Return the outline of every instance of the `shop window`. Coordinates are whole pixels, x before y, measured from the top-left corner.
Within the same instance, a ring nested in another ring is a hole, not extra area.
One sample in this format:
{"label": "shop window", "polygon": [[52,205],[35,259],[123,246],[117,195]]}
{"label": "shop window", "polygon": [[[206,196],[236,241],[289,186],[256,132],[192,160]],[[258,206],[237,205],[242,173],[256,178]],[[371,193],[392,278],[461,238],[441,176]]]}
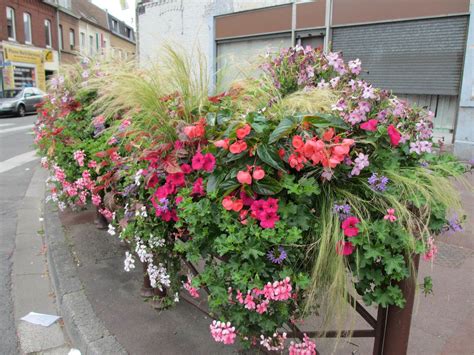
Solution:
{"label": "shop window", "polygon": [[11,40],[15,41],[16,39],[16,33],[15,16],[15,12],[13,8],[7,7],[6,7],[7,27],[8,39]]}
{"label": "shop window", "polygon": [[31,19],[31,15],[28,13],[23,13],[23,17],[24,33],[25,44],[32,44],[32,36]]}
{"label": "shop window", "polygon": [[45,20],[44,22],[45,34],[45,39],[46,47],[49,47],[49,49],[52,45],[52,28],[51,23],[49,20]]}
{"label": "shop window", "polygon": [[70,49],[73,50],[74,50],[75,46],[75,31],[72,29],[70,29],[69,36]]}
{"label": "shop window", "polygon": [[14,71],[14,78],[15,88],[33,87],[36,86],[36,77],[35,68],[22,66],[15,66]]}
{"label": "shop window", "polygon": [[63,35],[63,29],[62,25],[59,25],[59,48],[60,50],[64,50]]}

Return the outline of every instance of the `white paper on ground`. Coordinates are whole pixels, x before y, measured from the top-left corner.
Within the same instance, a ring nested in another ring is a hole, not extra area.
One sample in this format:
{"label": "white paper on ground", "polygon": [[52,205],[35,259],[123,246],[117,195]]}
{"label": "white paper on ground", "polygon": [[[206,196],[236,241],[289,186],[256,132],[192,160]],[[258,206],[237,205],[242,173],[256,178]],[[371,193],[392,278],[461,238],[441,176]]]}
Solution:
{"label": "white paper on ground", "polygon": [[43,314],[34,312],[31,312],[25,316],[20,319],[30,323],[39,325],[47,327],[54,323],[55,322],[61,317],[54,315]]}
{"label": "white paper on ground", "polygon": [[81,355],[81,352],[77,349],[72,348],[69,352],[68,355]]}

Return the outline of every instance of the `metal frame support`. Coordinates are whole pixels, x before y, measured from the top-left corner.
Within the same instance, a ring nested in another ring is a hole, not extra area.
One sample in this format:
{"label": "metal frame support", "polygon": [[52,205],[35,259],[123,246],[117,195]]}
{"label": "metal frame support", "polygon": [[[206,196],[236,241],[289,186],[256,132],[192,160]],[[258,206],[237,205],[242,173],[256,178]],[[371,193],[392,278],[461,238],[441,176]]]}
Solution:
{"label": "metal frame support", "polygon": [[325,22],[326,30],[325,36],[324,39],[324,53],[328,53],[330,50],[330,44],[332,40],[332,32],[331,28],[332,24],[333,1],[331,0],[326,0]]}

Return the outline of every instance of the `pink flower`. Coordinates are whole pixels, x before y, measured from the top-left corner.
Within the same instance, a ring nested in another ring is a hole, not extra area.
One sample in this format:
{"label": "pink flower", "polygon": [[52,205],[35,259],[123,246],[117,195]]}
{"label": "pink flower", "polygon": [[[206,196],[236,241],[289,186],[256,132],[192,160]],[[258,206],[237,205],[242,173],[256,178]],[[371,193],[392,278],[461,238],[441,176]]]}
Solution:
{"label": "pink flower", "polygon": [[256,312],[260,314],[262,314],[266,312],[268,307],[269,301],[267,300],[265,300],[260,303],[261,304],[256,305]]}
{"label": "pink flower", "polygon": [[205,160],[203,155],[199,150],[194,156],[192,159],[192,168],[195,170],[200,170],[203,168]]}
{"label": "pink flower", "polygon": [[279,216],[274,212],[269,211],[265,211],[260,217],[260,226],[263,228],[274,228],[276,222],[279,221]]}
{"label": "pink flower", "polygon": [[175,199],[177,205],[178,205],[182,202],[183,198],[182,196],[180,196],[176,197],[176,201]]}
{"label": "pink flower", "polygon": [[341,226],[344,231],[344,235],[348,237],[353,237],[358,235],[359,231],[358,227],[357,229],[357,224],[361,222],[360,221],[357,217],[352,216],[347,218],[343,221]]}
{"label": "pink flower", "polygon": [[336,253],[339,255],[347,256],[352,254],[355,248],[351,241],[347,241],[349,242],[343,241],[341,240],[336,243]]}
{"label": "pink flower", "polygon": [[192,169],[190,165],[188,164],[182,164],[180,167],[182,172],[187,175],[188,173],[189,175],[192,171]]}
{"label": "pink flower", "polygon": [[374,119],[371,119],[366,122],[360,125],[360,128],[367,131],[375,131],[377,130],[378,120]]}
{"label": "pink flower", "polygon": [[229,148],[229,140],[228,138],[226,139],[219,140],[215,142],[214,141],[214,145],[219,148],[222,148],[226,150]]}
{"label": "pink flower", "polygon": [[241,199],[237,199],[233,201],[232,210],[236,212],[242,211],[241,210],[243,207],[243,201]]}
{"label": "pink flower", "polygon": [[235,327],[232,327],[230,322],[226,323],[214,320],[210,326],[210,330],[212,336],[216,342],[221,342],[225,344],[234,344],[236,336]]}
{"label": "pink flower", "polygon": [[438,249],[436,245],[434,243],[434,238],[431,236],[430,236],[427,241],[427,250],[425,254],[423,255],[423,259],[426,261],[434,261],[434,259],[437,253],[438,253]]}
{"label": "pink flower", "polygon": [[297,343],[291,342],[289,348],[289,355],[315,355],[316,353],[316,344],[305,334],[304,333],[304,338],[302,343]]}
{"label": "pink flower", "polygon": [[252,175],[254,180],[260,180],[264,178],[265,176],[265,171],[260,167],[256,167],[253,171]]}
{"label": "pink flower", "polygon": [[88,167],[92,169],[97,167],[97,162],[94,160],[92,160],[88,162]]}
{"label": "pink flower", "polygon": [[95,194],[93,194],[92,197],[92,201],[93,205],[98,206],[100,205],[101,201],[101,197],[99,195]]}
{"label": "pink flower", "polygon": [[193,287],[191,282],[193,281],[191,279],[188,275],[188,279],[187,282],[183,284],[183,287],[188,291],[191,296],[191,297],[195,298],[199,298],[199,294],[197,289],[194,287]]}
{"label": "pink flower", "polygon": [[168,174],[166,178],[166,182],[171,185],[176,187],[180,187],[185,185],[185,177],[183,172],[177,172],[179,173],[174,173]]}
{"label": "pink flower", "polygon": [[245,308],[249,310],[254,310],[256,307],[256,303],[255,303],[253,298],[251,294],[249,292],[244,299]]}
{"label": "pink flower", "polygon": [[233,205],[233,201],[231,196],[227,196],[223,198],[222,204],[224,208],[224,209],[228,210],[232,210]]}
{"label": "pink flower", "polygon": [[394,146],[398,146],[398,143],[399,145],[401,139],[401,135],[395,127],[391,124],[390,126],[389,124],[387,131],[390,138],[391,144]]}
{"label": "pink flower", "polygon": [[384,216],[384,220],[388,220],[393,223],[394,222],[397,220],[397,217],[394,215],[395,211],[393,208],[391,209],[387,209],[387,212],[388,214]]}
{"label": "pink flower", "polygon": [[249,134],[251,130],[251,126],[249,124],[245,124],[243,127],[236,130],[236,134],[238,139],[243,139]]}
{"label": "pink flower", "polygon": [[252,182],[252,178],[249,172],[247,171],[239,171],[237,174],[237,180],[240,182],[238,183],[250,185]]}
{"label": "pink flower", "polygon": [[80,167],[83,167],[84,165],[84,160],[86,155],[85,154],[83,150],[78,150],[73,153],[74,160],[76,160],[76,161]]}
{"label": "pink flower", "polygon": [[242,200],[244,205],[247,206],[251,206],[255,200],[254,199],[254,198],[248,196],[244,190],[241,190],[240,193],[240,197]]}
{"label": "pink flower", "polygon": [[278,210],[278,199],[270,198],[268,198],[266,202],[265,201],[264,206],[267,211],[274,212],[276,213]]}
{"label": "pink flower", "polygon": [[112,220],[114,215],[113,214],[111,211],[105,208],[103,209],[99,209],[99,213],[100,213],[108,220]]}
{"label": "pink flower", "polygon": [[203,185],[203,179],[204,178],[200,177],[194,182],[192,192],[193,195],[203,196],[205,195],[205,191]]}
{"label": "pink flower", "polygon": [[204,158],[203,169],[204,170],[207,172],[211,172],[214,170],[216,162],[215,158],[212,153],[209,153],[205,154],[203,158]]}
{"label": "pink flower", "polygon": [[245,141],[239,140],[234,143],[230,145],[230,152],[233,154],[238,154],[246,150],[247,148],[247,144]]}

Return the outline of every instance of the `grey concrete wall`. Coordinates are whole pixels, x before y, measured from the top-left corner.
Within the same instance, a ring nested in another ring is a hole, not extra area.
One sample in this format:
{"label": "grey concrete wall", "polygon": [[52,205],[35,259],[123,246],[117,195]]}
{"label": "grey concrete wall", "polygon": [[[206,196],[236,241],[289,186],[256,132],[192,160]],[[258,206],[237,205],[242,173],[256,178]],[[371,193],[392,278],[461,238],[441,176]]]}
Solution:
{"label": "grey concrete wall", "polygon": [[464,67],[459,110],[455,136],[454,153],[459,157],[463,159],[470,160],[474,159],[474,0],[470,0],[470,20],[468,30]]}

